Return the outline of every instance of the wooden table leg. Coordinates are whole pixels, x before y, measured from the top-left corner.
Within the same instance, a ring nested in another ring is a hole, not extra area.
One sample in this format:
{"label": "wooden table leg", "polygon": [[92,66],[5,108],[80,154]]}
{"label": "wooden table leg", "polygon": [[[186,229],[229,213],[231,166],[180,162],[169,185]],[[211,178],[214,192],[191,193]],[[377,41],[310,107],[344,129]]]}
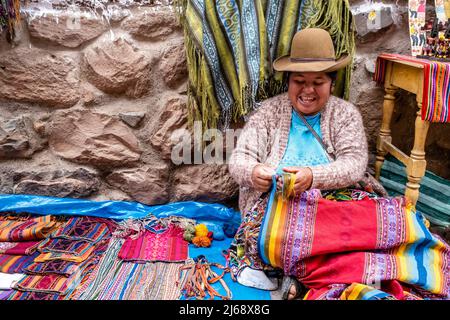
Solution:
{"label": "wooden table leg", "polygon": [[419,192],[420,182],[422,178],[425,174],[426,167],[425,152],[424,150],[427,134],[429,127],[429,122],[422,120],[421,115],[421,109],[422,105],[421,102],[418,102],[419,110],[416,117],[415,124],[415,130],[414,145],[410,155],[411,161],[410,165],[406,167],[408,181],[406,184],[405,195],[412,203],[415,206],[419,197]]}
{"label": "wooden table leg", "polygon": [[387,86],[389,87],[385,87],[386,95],[385,93],[383,104],[383,116],[380,130],[379,135],[377,139],[377,153],[375,165],[375,178],[379,181],[382,166],[385,159],[387,152],[383,149],[383,145],[382,141],[385,140],[391,141],[391,130],[390,128],[392,116],[394,108],[395,92],[398,89],[392,86]]}

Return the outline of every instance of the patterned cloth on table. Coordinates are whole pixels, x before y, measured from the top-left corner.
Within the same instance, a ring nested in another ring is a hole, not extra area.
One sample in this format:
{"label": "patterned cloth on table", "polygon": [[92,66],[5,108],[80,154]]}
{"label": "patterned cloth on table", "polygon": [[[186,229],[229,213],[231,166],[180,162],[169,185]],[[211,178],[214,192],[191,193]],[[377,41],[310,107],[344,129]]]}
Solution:
{"label": "patterned cloth on table", "polygon": [[36,217],[26,217],[26,218],[19,216],[16,217],[12,216],[5,216],[0,218],[0,241],[8,241],[12,242],[40,240],[45,238],[61,224],[55,220],[49,215]]}
{"label": "patterned cloth on table", "polygon": [[176,225],[170,224],[169,227],[164,230],[158,230],[155,232],[147,230],[143,231],[135,240],[133,236],[131,236],[126,239],[119,253],[119,258],[125,261],[136,262],[164,261],[169,262],[176,262],[185,261],[188,257],[188,242],[183,239],[183,234],[184,230]]}
{"label": "patterned cloth on table", "polygon": [[16,255],[10,255],[0,254],[0,272],[9,273],[23,273],[23,270],[28,266],[33,263],[34,259],[40,254],[36,252],[33,254],[28,256]]}
{"label": "patterned cloth on table", "polygon": [[[423,217],[406,204],[404,198],[376,198],[362,197],[360,192],[356,192],[354,201],[335,201],[342,198],[342,192],[332,200],[323,198],[319,190],[311,190],[284,201],[279,191],[261,198],[252,211],[256,214],[247,213],[235,240],[234,247],[247,247],[244,254],[236,254],[237,258],[231,260],[233,273],[238,272],[246,264],[258,269],[269,267],[283,270],[285,274],[294,276],[310,289],[306,299],[324,299],[336,297],[337,284],[344,285],[343,290],[355,283],[365,284],[380,289],[390,290],[398,284],[402,289],[386,292],[396,299],[405,299],[417,296],[425,298],[441,299],[450,297],[449,246],[438,237],[430,233],[426,227]],[[354,293],[351,297],[362,297]],[[247,229],[251,221],[252,228]],[[340,286],[340,294],[344,293]]]}
{"label": "patterned cloth on table", "polygon": [[[353,53],[355,48],[350,7],[347,1],[295,0],[240,1],[184,0],[178,2],[185,31],[185,39],[189,77],[189,91],[190,111],[194,119],[202,121],[204,127],[228,126],[232,122],[256,108],[256,102],[285,91],[286,79],[282,73],[273,73],[272,62],[278,57],[289,54],[291,40],[296,32],[307,27],[323,27],[329,31],[335,44],[337,58],[346,53]],[[350,66],[339,72],[334,95],[348,97],[351,70]]]}
{"label": "patterned cloth on table", "polygon": [[387,61],[401,61],[412,62],[423,66],[423,93],[421,115],[423,120],[434,122],[450,122],[450,113],[449,109],[450,99],[450,63],[439,62],[415,58],[403,55],[383,53],[379,55],[377,59],[376,70],[374,76],[374,80],[380,83],[384,82],[386,70]]}
{"label": "patterned cloth on table", "polygon": [[124,240],[113,237],[107,251],[101,260],[98,267],[91,275],[89,280],[74,294],[73,299],[88,300],[169,300],[177,299],[181,296],[180,279],[180,269],[183,264],[158,262],[152,263],[137,263],[125,262],[117,257]]}
{"label": "patterned cloth on table", "polygon": [[15,255],[29,255],[33,253],[37,250],[37,248],[40,243],[40,241],[26,241],[22,242],[0,242],[0,254]]}

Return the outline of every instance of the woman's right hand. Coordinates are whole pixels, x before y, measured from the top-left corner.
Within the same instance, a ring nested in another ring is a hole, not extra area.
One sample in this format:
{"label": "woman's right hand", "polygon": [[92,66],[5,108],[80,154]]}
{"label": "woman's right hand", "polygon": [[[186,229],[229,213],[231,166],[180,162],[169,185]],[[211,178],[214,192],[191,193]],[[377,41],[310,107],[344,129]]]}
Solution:
{"label": "woman's right hand", "polygon": [[267,165],[262,164],[258,164],[253,168],[252,175],[252,182],[255,189],[261,192],[265,192],[269,190],[272,184],[272,177],[275,173],[275,170],[271,167]]}

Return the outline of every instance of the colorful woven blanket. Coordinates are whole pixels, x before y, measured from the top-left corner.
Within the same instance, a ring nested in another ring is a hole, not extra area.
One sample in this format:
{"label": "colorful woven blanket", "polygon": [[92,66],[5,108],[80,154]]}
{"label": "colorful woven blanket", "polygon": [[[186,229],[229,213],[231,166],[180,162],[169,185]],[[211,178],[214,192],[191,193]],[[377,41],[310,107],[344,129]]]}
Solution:
{"label": "colorful woven blanket", "polygon": [[23,256],[21,255],[12,255],[0,254],[0,272],[7,273],[23,273],[23,270],[28,266],[33,263],[34,259],[37,257],[38,253],[33,254],[28,256],[28,255]]}
{"label": "colorful woven blanket", "polygon": [[180,262],[185,261],[188,257],[188,242],[183,239],[183,229],[175,225],[171,225],[161,233],[145,230],[138,238],[129,237],[126,239],[119,253],[119,258],[125,261],[140,262],[158,261],[165,262]]}
{"label": "colorful woven blanket", "polygon": [[307,191],[293,198],[284,198],[282,193],[274,189],[271,194],[265,215],[261,225],[259,240],[259,252],[263,262],[274,267],[283,269],[285,274],[294,276],[311,289],[308,298],[317,299],[334,284],[348,284],[357,283],[378,286],[394,281],[401,282],[407,292],[411,288],[430,293],[442,297],[450,298],[450,247],[439,238],[430,233],[426,227],[422,216],[412,210],[412,206],[406,205],[404,197],[341,201],[323,199],[319,190]]}
{"label": "colorful woven blanket", "polygon": [[423,88],[422,111],[422,119],[427,121],[436,122],[450,122],[450,113],[449,109],[450,99],[450,64],[446,63],[419,59],[403,55],[383,53],[377,57],[376,70],[374,76],[374,80],[380,83],[384,82],[386,69],[386,61],[407,61],[423,66]]}
{"label": "colorful woven blanket", "polygon": [[[420,188],[420,196],[416,204],[416,208],[432,223],[439,226],[450,227],[450,181],[434,174],[427,170],[424,177],[421,179]],[[380,181],[390,196],[398,196],[404,194],[407,181],[407,177],[405,165],[389,154],[384,161],[381,171]]]}
{"label": "colorful woven blanket", "polygon": [[68,277],[75,273],[79,268],[83,269],[88,265],[93,263],[92,261],[93,257],[81,263],[77,263],[68,261],[60,260],[53,260],[42,263],[33,263],[23,269],[23,273],[34,275],[58,275]]}
{"label": "colorful woven blanket", "polygon": [[[205,128],[221,126],[226,127],[232,122],[256,108],[255,102],[259,101],[285,91],[286,80],[281,73],[272,73],[272,62],[278,57],[289,53],[291,41],[296,32],[307,27],[322,27],[330,32],[335,44],[337,57],[354,51],[354,38],[351,28],[351,15],[348,1],[294,0],[268,0],[264,1],[226,0],[179,0],[180,14],[184,26],[189,78],[189,109],[191,118],[202,121]],[[348,97],[351,66],[339,73],[334,95]]]}
{"label": "colorful woven blanket", "polygon": [[11,242],[40,240],[45,238],[61,224],[55,221],[50,215],[43,216],[32,218],[33,217],[5,216],[0,217],[0,241],[11,241]]}
{"label": "colorful woven blanket", "polygon": [[[54,274],[46,275],[29,275],[24,277],[15,284],[13,288],[20,291],[35,292],[63,295],[63,296],[71,293],[79,286],[85,277],[88,277],[93,270],[94,266],[99,262],[97,257],[89,261],[91,262],[79,266],[76,271],[68,277]],[[19,300],[19,297],[14,298]]]}

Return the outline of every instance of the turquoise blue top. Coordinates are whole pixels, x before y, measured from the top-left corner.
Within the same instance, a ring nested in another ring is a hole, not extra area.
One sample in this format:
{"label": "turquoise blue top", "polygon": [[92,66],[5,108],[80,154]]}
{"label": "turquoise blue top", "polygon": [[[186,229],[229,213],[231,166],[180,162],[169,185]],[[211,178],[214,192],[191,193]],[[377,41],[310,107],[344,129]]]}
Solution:
{"label": "turquoise blue top", "polygon": [[[302,120],[295,110],[293,110],[290,131],[287,146],[283,157],[277,169],[277,174],[281,174],[283,172],[282,168],[289,166],[311,166],[329,163],[325,150],[323,148]],[[312,116],[304,116],[310,126],[311,126],[322,139],[320,125],[321,114],[319,113]]]}

